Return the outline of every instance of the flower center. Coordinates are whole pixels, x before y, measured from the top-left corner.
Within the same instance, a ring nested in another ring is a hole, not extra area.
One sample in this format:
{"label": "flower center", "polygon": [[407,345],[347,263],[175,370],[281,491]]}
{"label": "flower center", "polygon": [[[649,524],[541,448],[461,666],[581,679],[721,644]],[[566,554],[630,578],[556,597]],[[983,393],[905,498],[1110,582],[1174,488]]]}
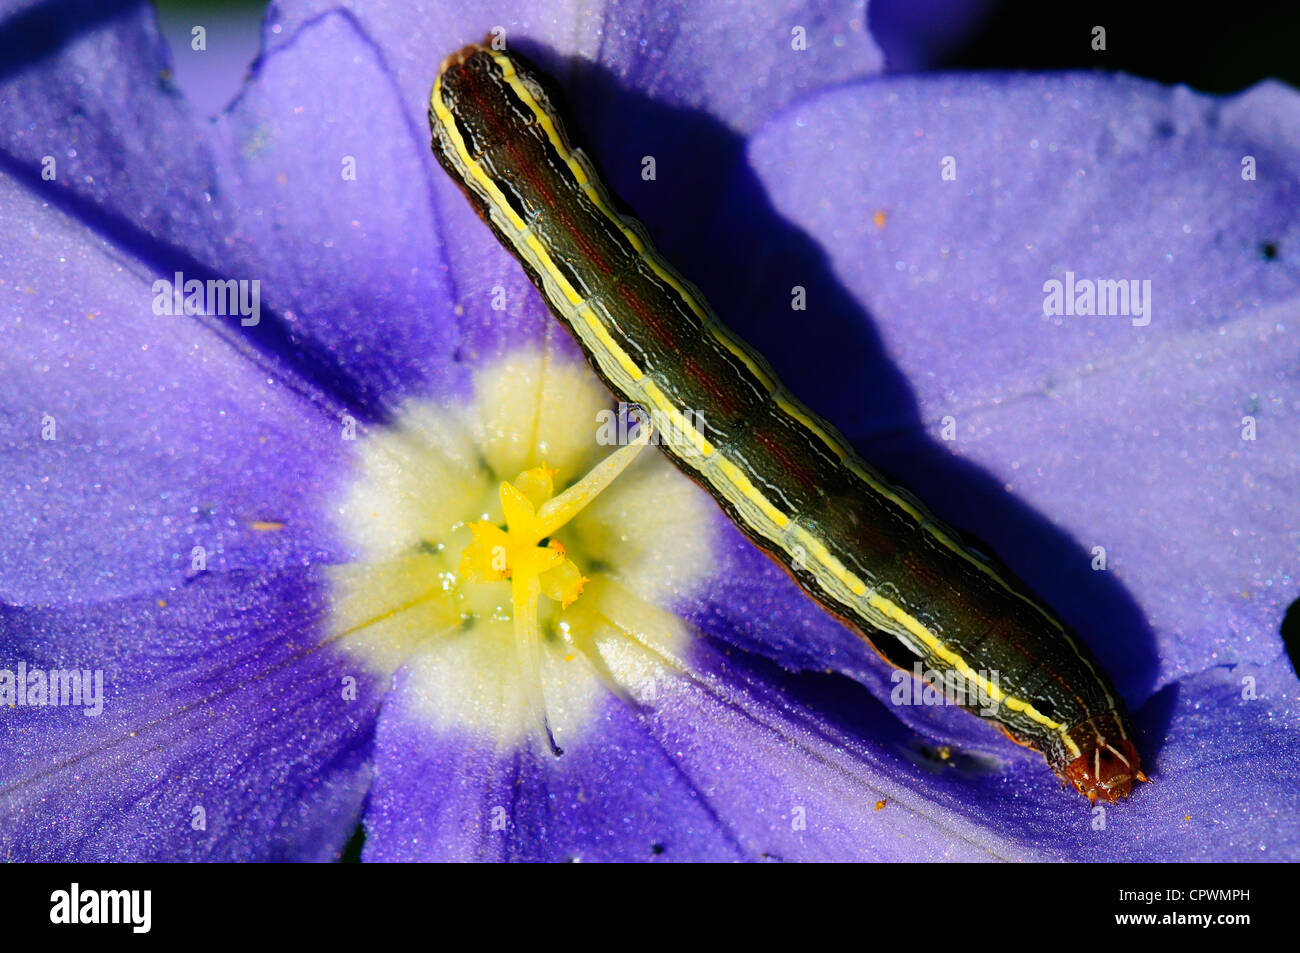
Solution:
{"label": "flower center", "polygon": [[553,481],[557,471],[544,465],[523,471],[515,482],[502,482],[499,493],[505,528],[485,521],[471,522],[472,541],[464,548],[458,570],[461,580],[472,583],[510,580],[515,645],[526,688],[531,692],[530,703],[538,717],[552,752],[562,754],[553,737],[541,692],[539,656],[543,640],[537,612],[542,593],[567,609],[579,596],[589,580],[566,555],[564,545],[549,537],[579,513],[621,474],[649,440],[649,427],[642,428],[635,441],[613,453],[572,487],[555,497]]}
{"label": "flower center", "polygon": [[336,509],[351,558],[330,570],[330,631],[335,643],[371,672],[392,677],[405,707],[435,730],[475,734],[512,747],[532,738],[557,751],[600,722],[601,705],[652,696],[663,665],[672,665],[689,644],[691,627],[675,613],[716,566],[713,535],[722,520],[710,498],[657,453],[642,453],[649,431],[620,447],[603,446],[601,424],[611,413],[608,394],[585,365],[541,352],[521,351],[477,372],[471,397],[458,402],[413,401],[391,425],[358,436],[354,471]]}

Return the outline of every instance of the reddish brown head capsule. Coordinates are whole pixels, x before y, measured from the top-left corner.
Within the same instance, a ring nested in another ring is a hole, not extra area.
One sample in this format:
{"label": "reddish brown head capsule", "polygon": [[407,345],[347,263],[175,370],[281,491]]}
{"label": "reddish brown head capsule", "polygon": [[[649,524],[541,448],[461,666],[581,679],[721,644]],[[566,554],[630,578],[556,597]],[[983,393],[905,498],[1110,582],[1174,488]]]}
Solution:
{"label": "reddish brown head capsule", "polygon": [[1139,766],[1139,754],[1130,740],[1119,740],[1094,747],[1092,751],[1081,755],[1065,767],[1063,776],[1094,803],[1098,798],[1112,803],[1129,795],[1134,780],[1145,780]]}
{"label": "reddish brown head capsule", "polygon": [[1147,781],[1142,771],[1139,753],[1128,735],[1126,719],[1122,720],[1116,712],[1108,712],[1089,719],[1072,728],[1068,734],[1081,753],[1057,770],[1059,774],[1093,803],[1099,799],[1111,803],[1128,796],[1134,781]]}

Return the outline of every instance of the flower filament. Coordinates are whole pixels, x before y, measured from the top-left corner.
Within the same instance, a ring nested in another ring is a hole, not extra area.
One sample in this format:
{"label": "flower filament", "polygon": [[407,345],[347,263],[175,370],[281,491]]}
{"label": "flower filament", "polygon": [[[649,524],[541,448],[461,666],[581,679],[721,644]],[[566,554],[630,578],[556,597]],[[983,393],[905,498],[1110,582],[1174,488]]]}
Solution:
{"label": "flower filament", "polygon": [[473,539],[463,550],[458,569],[459,578],[466,583],[510,581],[515,649],[532,709],[553,754],[562,754],[550,726],[540,679],[541,626],[539,620],[539,599],[543,594],[567,608],[577,599],[588,581],[553,534],[577,515],[624,471],[649,441],[651,429],[644,425],[634,440],[605,458],[575,484],[555,496],[553,481],[556,471],[543,465],[522,471],[514,482],[504,481],[498,490],[505,521],[504,528],[482,520],[469,524]]}

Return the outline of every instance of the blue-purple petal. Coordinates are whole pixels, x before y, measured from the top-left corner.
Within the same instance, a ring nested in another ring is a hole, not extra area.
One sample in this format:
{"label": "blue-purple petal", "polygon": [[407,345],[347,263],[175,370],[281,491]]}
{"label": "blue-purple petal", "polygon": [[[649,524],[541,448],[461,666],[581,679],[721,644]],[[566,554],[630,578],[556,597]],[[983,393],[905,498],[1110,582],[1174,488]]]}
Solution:
{"label": "blue-purple petal", "polygon": [[86,706],[8,707],[0,710],[3,738],[0,762],[0,854],[30,860],[327,860],[337,858],[355,827],[370,780],[369,751],[380,690],[383,686],[322,640],[320,623],[327,596],[317,572],[300,570],[273,574],[237,572],[206,575],[179,589],[61,608],[7,607],[0,608],[0,668],[101,670],[102,712],[88,716]]}

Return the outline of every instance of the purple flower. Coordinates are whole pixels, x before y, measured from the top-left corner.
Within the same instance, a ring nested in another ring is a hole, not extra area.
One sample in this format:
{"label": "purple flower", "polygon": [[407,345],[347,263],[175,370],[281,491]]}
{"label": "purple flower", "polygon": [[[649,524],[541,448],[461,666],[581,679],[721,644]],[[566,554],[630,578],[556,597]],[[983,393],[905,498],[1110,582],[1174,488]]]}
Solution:
{"label": "purple flower", "polygon": [[[146,7],[47,3],[11,5],[0,17],[0,299],[3,303],[0,671],[84,673],[82,706],[55,705],[51,686],[0,711],[0,856],[48,859],[334,859],[361,820],[367,859],[993,859],[1296,859],[1296,680],[1278,629],[1295,595],[1295,314],[1300,99],[1276,84],[1223,100],[1115,76],[872,77],[882,64],[854,3],[577,14],[565,5],[420,17],[367,5],[284,4],[268,16],[264,53],[240,99],[212,122],[199,121],[165,79],[166,58]],[[461,560],[502,521],[501,483],[520,489],[514,531],[603,458],[595,419],[611,403],[523,276],[432,159],[423,112],[441,57],[501,23],[512,45],[558,77],[610,181],[727,321],[771,358],[787,385],[947,517],[983,537],[1085,636],[1130,703],[1154,782],[1100,815],[1054,779],[1041,759],[952,708],[891,705],[891,672],[860,640],[815,606],[656,453],[646,451],[555,535],[565,552],[544,567],[590,578],[575,600],[571,577],[538,576],[536,654],[519,651],[510,583],[469,581]],[[1144,304],[1123,315],[1053,314],[1051,287],[1136,279]],[[560,756],[537,742],[538,691]],[[809,312],[791,316],[791,286],[807,289]],[[186,304],[190,280],[205,294],[201,315]],[[235,296],[207,300],[209,281]]]}

